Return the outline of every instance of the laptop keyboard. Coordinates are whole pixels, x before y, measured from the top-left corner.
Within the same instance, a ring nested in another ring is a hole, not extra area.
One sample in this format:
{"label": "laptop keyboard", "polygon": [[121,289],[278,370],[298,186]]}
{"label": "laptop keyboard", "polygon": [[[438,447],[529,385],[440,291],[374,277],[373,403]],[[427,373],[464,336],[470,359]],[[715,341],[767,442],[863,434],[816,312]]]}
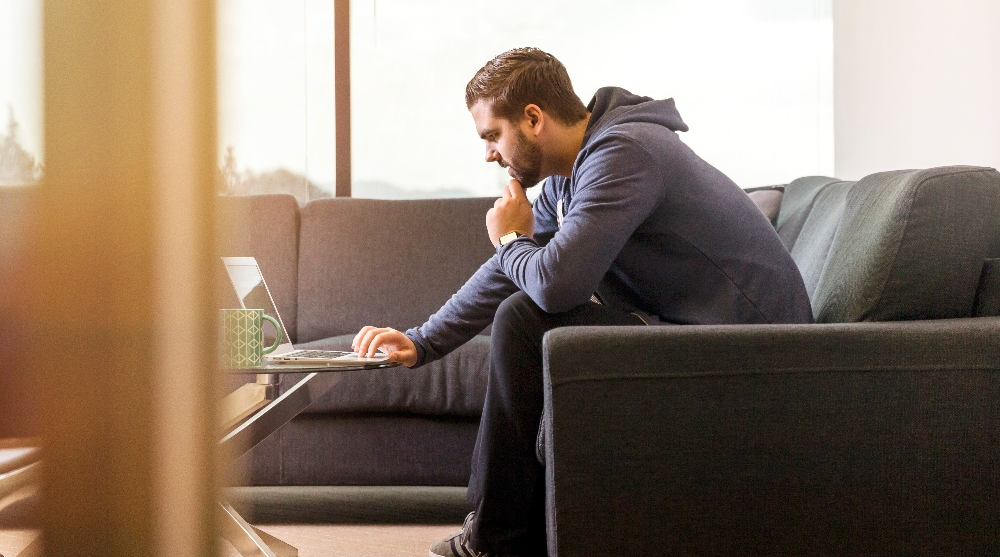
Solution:
{"label": "laptop keyboard", "polygon": [[284,358],[292,357],[297,358],[307,358],[328,359],[351,355],[353,352],[341,351],[315,350],[295,350],[295,351],[280,355]]}

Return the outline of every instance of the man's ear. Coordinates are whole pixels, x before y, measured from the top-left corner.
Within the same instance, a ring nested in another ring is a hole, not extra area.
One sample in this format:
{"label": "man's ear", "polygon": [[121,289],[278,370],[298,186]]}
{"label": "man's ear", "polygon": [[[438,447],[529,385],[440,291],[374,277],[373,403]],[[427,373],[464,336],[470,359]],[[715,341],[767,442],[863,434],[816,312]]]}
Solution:
{"label": "man's ear", "polygon": [[523,110],[524,120],[528,125],[534,131],[535,135],[539,134],[544,126],[546,114],[535,104],[527,104]]}

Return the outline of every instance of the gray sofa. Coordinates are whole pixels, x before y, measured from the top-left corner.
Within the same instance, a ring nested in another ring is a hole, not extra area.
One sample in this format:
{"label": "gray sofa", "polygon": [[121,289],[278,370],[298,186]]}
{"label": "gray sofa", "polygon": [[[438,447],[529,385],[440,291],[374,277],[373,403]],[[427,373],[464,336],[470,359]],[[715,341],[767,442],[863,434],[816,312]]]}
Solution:
{"label": "gray sofa", "polygon": [[545,405],[542,455],[545,461],[549,555],[561,557],[615,555],[995,555],[1000,551],[1000,317],[1000,173],[988,168],[948,167],[874,174],[854,183],[810,177],[786,185],[774,224],[802,271],[818,324],[806,325],[564,328],[549,333],[545,340]]}
{"label": "gray sofa", "polygon": [[[777,232],[802,271],[818,323],[811,325],[565,328],[548,334],[545,348],[546,402],[539,456],[546,462],[550,555],[691,554],[990,554],[1000,546],[1000,317],[1000,173],[988,168],[949,167],[875,174],[853,183],[814,176],[750,195],[772,213]],[[315,200],[300,210],[289,196],[224,199],[232,215],[249,215],[252,226],[238,230],[231,255],[257,255],[299,344],[342,348],[363,323],[382,323],[402,329],[423,322],[493,251],[483,234],[483,215],[493,200],[382,201],[354,199]],[[484,334],[454,354],[423,369],[357,373],[247,456],[250,482],[260,484],[465,484],[485,386],[488,337]]]}

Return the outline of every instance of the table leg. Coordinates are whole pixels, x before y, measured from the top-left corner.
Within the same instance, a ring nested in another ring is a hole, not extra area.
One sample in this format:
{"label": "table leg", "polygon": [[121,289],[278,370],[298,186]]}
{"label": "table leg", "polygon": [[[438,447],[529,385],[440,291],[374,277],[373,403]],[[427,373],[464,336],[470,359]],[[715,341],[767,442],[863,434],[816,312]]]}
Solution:
{"label": "table leg", "polygon": [[[221,448],[233,457],[243,454],[296,416],[340,381],[342,372],[315,372],[309,374],[275,399],[274,394],[277,384],[276,376],[258,376],[258,385],[268,385],[272,390],[266,393],[260,392],[258,387],[245,386],[245,393],[230,400],[235,402],[225,407],[225,421],[237,424],[220,441]],[[249,524],[228,503],[222,502],[223,522],[222,527],[223,537],[229,541],[243,557],[297,557],[298,549]],[[240,414],[244,414],[238,420],[231,419]],[[264,406],[257,406],[262,401]],[[252,405],[257,407],[249,410]]]}
{"label": "table leg", "polygon": [[43,555],[42,546],[42,536],[38,535],[32,542],[14,557],[40,557]]}
{"label": "table leg", "polygon": [[298,550],[289,544],[249,524],[232,506],[225,502],[220,502],[222,513],[222,536],[232,544],[242,557],[298,557]]}
{"label": "table leg", "polygon": [[41,462],[36,462],[4,474],[0,474],[0,511],[10,505],[35,494],[41,482]]}
{"label": "table leg", "polygon": [[[335,386],[343,376],[343,371],[311,372],[274,399],[274,390],[265,394],[269,402],[249,414],[226,434],[220,442],[221,449],[234,458],[246,452],[291,420]],[[222,502],[221,506],[224,516],[223,535],[243,556],[286,557],[298,557],[297,549],[249,524],[227,503]],[[276,375],[258,376],[258,383],[276,389],[278,381]]]}
{"label": "table leg", "polygon": [[268,385],[256,383],[249,383],[230,393],[223,399],[220,409],[221,419],[224,430],[230,430],[261,408],[268,404],[274,397],[269,396],[270,389]]}
{"label": "table leg", "polygon": [[312,372],[289,388],[282,394],[226,434],[220,442],[222,449],[234,457],[242,455],[291,420],[326,393],[342,379],[343,372]]}

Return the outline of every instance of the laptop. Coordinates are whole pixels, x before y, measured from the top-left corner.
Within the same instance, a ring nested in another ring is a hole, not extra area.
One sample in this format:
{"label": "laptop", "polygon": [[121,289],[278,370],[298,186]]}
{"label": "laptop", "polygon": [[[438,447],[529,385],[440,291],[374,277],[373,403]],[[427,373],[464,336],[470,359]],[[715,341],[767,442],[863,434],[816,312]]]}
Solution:
{"label": "laptop", "polygon": [[[248,309],[263,309],[265,314],[274,317],[281,326],[281,343],[275,351],[263,356],[264,362],[270,364],[323,365],[332,366],[376,366],[390,361],[385,354],[370,358],[360,356],[357,352],[322,350],[299,350],[293,346],[261,271],[254,257],[223,257],[222,261],[237,299],[239,308]],[[265,322],[264,339],[264,346],[271,346],[277,333],[271,324]]]}

